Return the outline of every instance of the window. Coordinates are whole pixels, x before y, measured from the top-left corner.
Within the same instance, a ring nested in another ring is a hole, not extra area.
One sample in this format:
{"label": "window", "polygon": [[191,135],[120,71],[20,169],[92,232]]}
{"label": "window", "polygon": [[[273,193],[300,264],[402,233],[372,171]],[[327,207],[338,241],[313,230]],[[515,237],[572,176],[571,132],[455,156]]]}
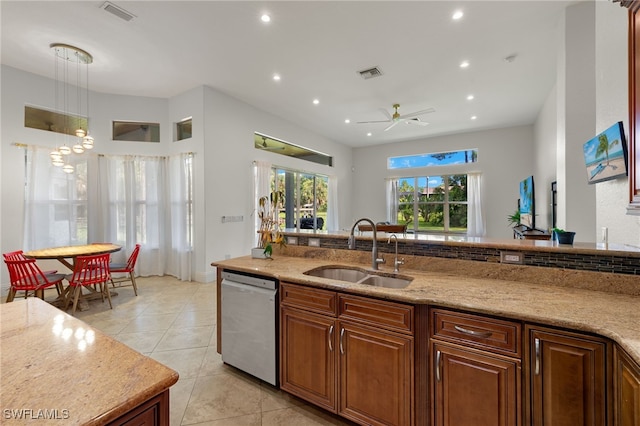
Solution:
{"label": "window", "polygon": [[29,106],[25,106],[24,115],[25,113],[25,119],[24,123],[25,127],[75,136],[76,129],[80,128],[87,129],[88,127],[87,118],[85,117],[57,112]]}
{"label": "window", "polygon": [[395,180],[395,201],[397,208],[394,213],[398,224],[407,224],[407,229],[416,232],[433,232],[462,233],[467,231],[467,174],[454,175],[406,177]]}
{"label": "window", "polygon": [[439,166],[443,166],[460,164],[473,163],[477,162],[478,149],[470,149],[464,150],[448,152],[420,154],[396,157],[390,157],[388,160],[388,169],[394,169],[413,168]]}
{"label": "window", "polygon": [[112,121],[112,136],[113,140],[123,141],[146,142],[160,142],[160,127],[159,123],[136,122],[130,121]]}
{"label": "window", "polygon": [[190,117],[176,123],[174,141],[178,141],[190,138],[192,137],[192,118]]}
{"label": "window", "polygon": [[283,208],[280,214],[280,218],[285,228],[310,229],[326,229],[328,204],[328,178],[324,176],[274,167],[272,168],[271,189],[281,191],[285,195]]}
{"label": "window", "polygon": [[254,148],[257,149],[308,161],[323,165],[332,166],[333,159],[334,158],[326,154],[284,141],[256,132],[254,135]]}

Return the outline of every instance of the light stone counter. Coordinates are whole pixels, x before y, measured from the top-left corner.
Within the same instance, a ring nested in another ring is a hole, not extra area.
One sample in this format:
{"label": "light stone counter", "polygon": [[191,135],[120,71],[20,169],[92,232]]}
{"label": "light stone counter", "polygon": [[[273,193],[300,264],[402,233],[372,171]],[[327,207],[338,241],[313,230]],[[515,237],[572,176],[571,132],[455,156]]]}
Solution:
{"label": "light stone counter", "polygon": [[[298,248],[286,255],[276,252],[272,260],[243,257],[211,263],[213,266],[269,276],[285,281],[414,304],[426,304],[471,311],[598,334],[616,342],[640,364],[640,298],[638,290],[640,280],[636,276],[506,265],[489,265],[476,262],[405,256],[407,260],[400,273],[414,278],[410,285],[404,289],[383,288],[337,281],[305,275],[304,271],[325,265],[345,265],[370,269],[371,253],[343,250],[302,250]],[[387,264],[380,266],[381,271],[389,273],[393,268]]]}
{"label": "light stone counter", "polygon": [[29,423],[67,425],[102,425],[116,419],[144,402],[166,390],[178,380],[178,373],[152,359],[137,352],[79,320],[59,310],[36,297],[0,305],[0,405],[2,409],[0,423],[4,425]]}

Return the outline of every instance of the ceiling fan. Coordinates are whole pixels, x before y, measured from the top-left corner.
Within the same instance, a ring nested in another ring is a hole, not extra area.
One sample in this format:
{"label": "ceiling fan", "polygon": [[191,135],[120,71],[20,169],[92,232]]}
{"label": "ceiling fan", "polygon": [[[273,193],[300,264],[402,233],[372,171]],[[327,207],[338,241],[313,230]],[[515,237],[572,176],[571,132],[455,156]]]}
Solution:
{"label": "ceiling fan", "polygon": [[400,122],[404,122],[408,124],[415,124],[421,126],[427,126],[428,123],[419,120],[417,116],[429,113],[435,112],[435,108],[430,108],[423,110],[411,113],[401,115],[398,111],[400,104],[393,104],[394,111],[393,115],[389,113],[386,109],[382,108],[380,109],[387,118],[387,120],[367,121],[357,122],[358,124],[379,123],[392,123],[383,130],[388,131]]}
{"label": "ceiling fan", "polygon": [[269,146],[267,143],[267,139],[265,136],[261,136],[262,140],[262,144],[260,144],[257,140],[256,143],[256,147],[261,149],[273,151],[278,150],[283,150],[286,148],[283,146]]}

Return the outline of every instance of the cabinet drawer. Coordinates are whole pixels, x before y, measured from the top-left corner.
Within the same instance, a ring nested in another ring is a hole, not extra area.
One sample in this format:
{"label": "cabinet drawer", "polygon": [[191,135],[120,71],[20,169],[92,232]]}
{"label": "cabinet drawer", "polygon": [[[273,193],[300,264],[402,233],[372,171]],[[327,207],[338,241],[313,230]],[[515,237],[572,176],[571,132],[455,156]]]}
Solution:
{"label": "cabinet drawer", "polygon": [[383,327],[390,330],[408,333],[413,333],[414,329],[414,311],[413,306],[384,301],[375,300],[349,295],[339,295],[339,318],[342,320],[347,319],[354,320],[378,327]]}
{"label": "cabinet drawer", "polygon": [[516,322],[439,309],[432,309],[432,337],[443,340],[511,356],[521,358],[521,325]]}
{"label": "cabinet drawer", "polygon": [[280,300],[282,305],[297,307],[323,314],[336,316],[336,302],[337,296],[336,292],[308,287],[287,283],[280,283]]}

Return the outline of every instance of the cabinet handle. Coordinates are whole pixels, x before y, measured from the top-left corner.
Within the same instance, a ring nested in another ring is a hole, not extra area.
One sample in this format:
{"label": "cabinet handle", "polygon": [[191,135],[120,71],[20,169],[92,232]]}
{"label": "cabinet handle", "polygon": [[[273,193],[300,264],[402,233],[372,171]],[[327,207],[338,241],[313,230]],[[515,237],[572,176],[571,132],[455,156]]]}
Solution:
{"label": "cabinet handle", "polygon": [[535,352],[535,375],[539,375],[540,373],[540,342],[539,338],[535,338],[534,340]]}
{"label": "cabinet handle", "polygon": [[340,343],[339,341],[340,349],[340,353],[343,354],[344,354],[343,342],[343,338],[345,330],[344,328],[341,328],[340,337]]}
{"label": "cabinet handle", "polygon": [[328,343],[330,352],[333,352],[333,348],[332,341],[333,339],[334,325],[331,325],[329,331],[329,341]]}
{"label": "cabinet handle", "polygon": [[441,352],[442,351],[438,350],[436,352],[436,362],[435,360],[436,367],[435,371],[436,377],[436,381],[439,382],[441,381],[440,365],[441,363]]}
{"label": "cabinet handle", "polygon": [[462,333],[473,336],[473,337],[486,338],[490,337],[492,334],[492,332],[480,332],[467,329],[457,325],[454,325],[455,330],[456,330]]}

